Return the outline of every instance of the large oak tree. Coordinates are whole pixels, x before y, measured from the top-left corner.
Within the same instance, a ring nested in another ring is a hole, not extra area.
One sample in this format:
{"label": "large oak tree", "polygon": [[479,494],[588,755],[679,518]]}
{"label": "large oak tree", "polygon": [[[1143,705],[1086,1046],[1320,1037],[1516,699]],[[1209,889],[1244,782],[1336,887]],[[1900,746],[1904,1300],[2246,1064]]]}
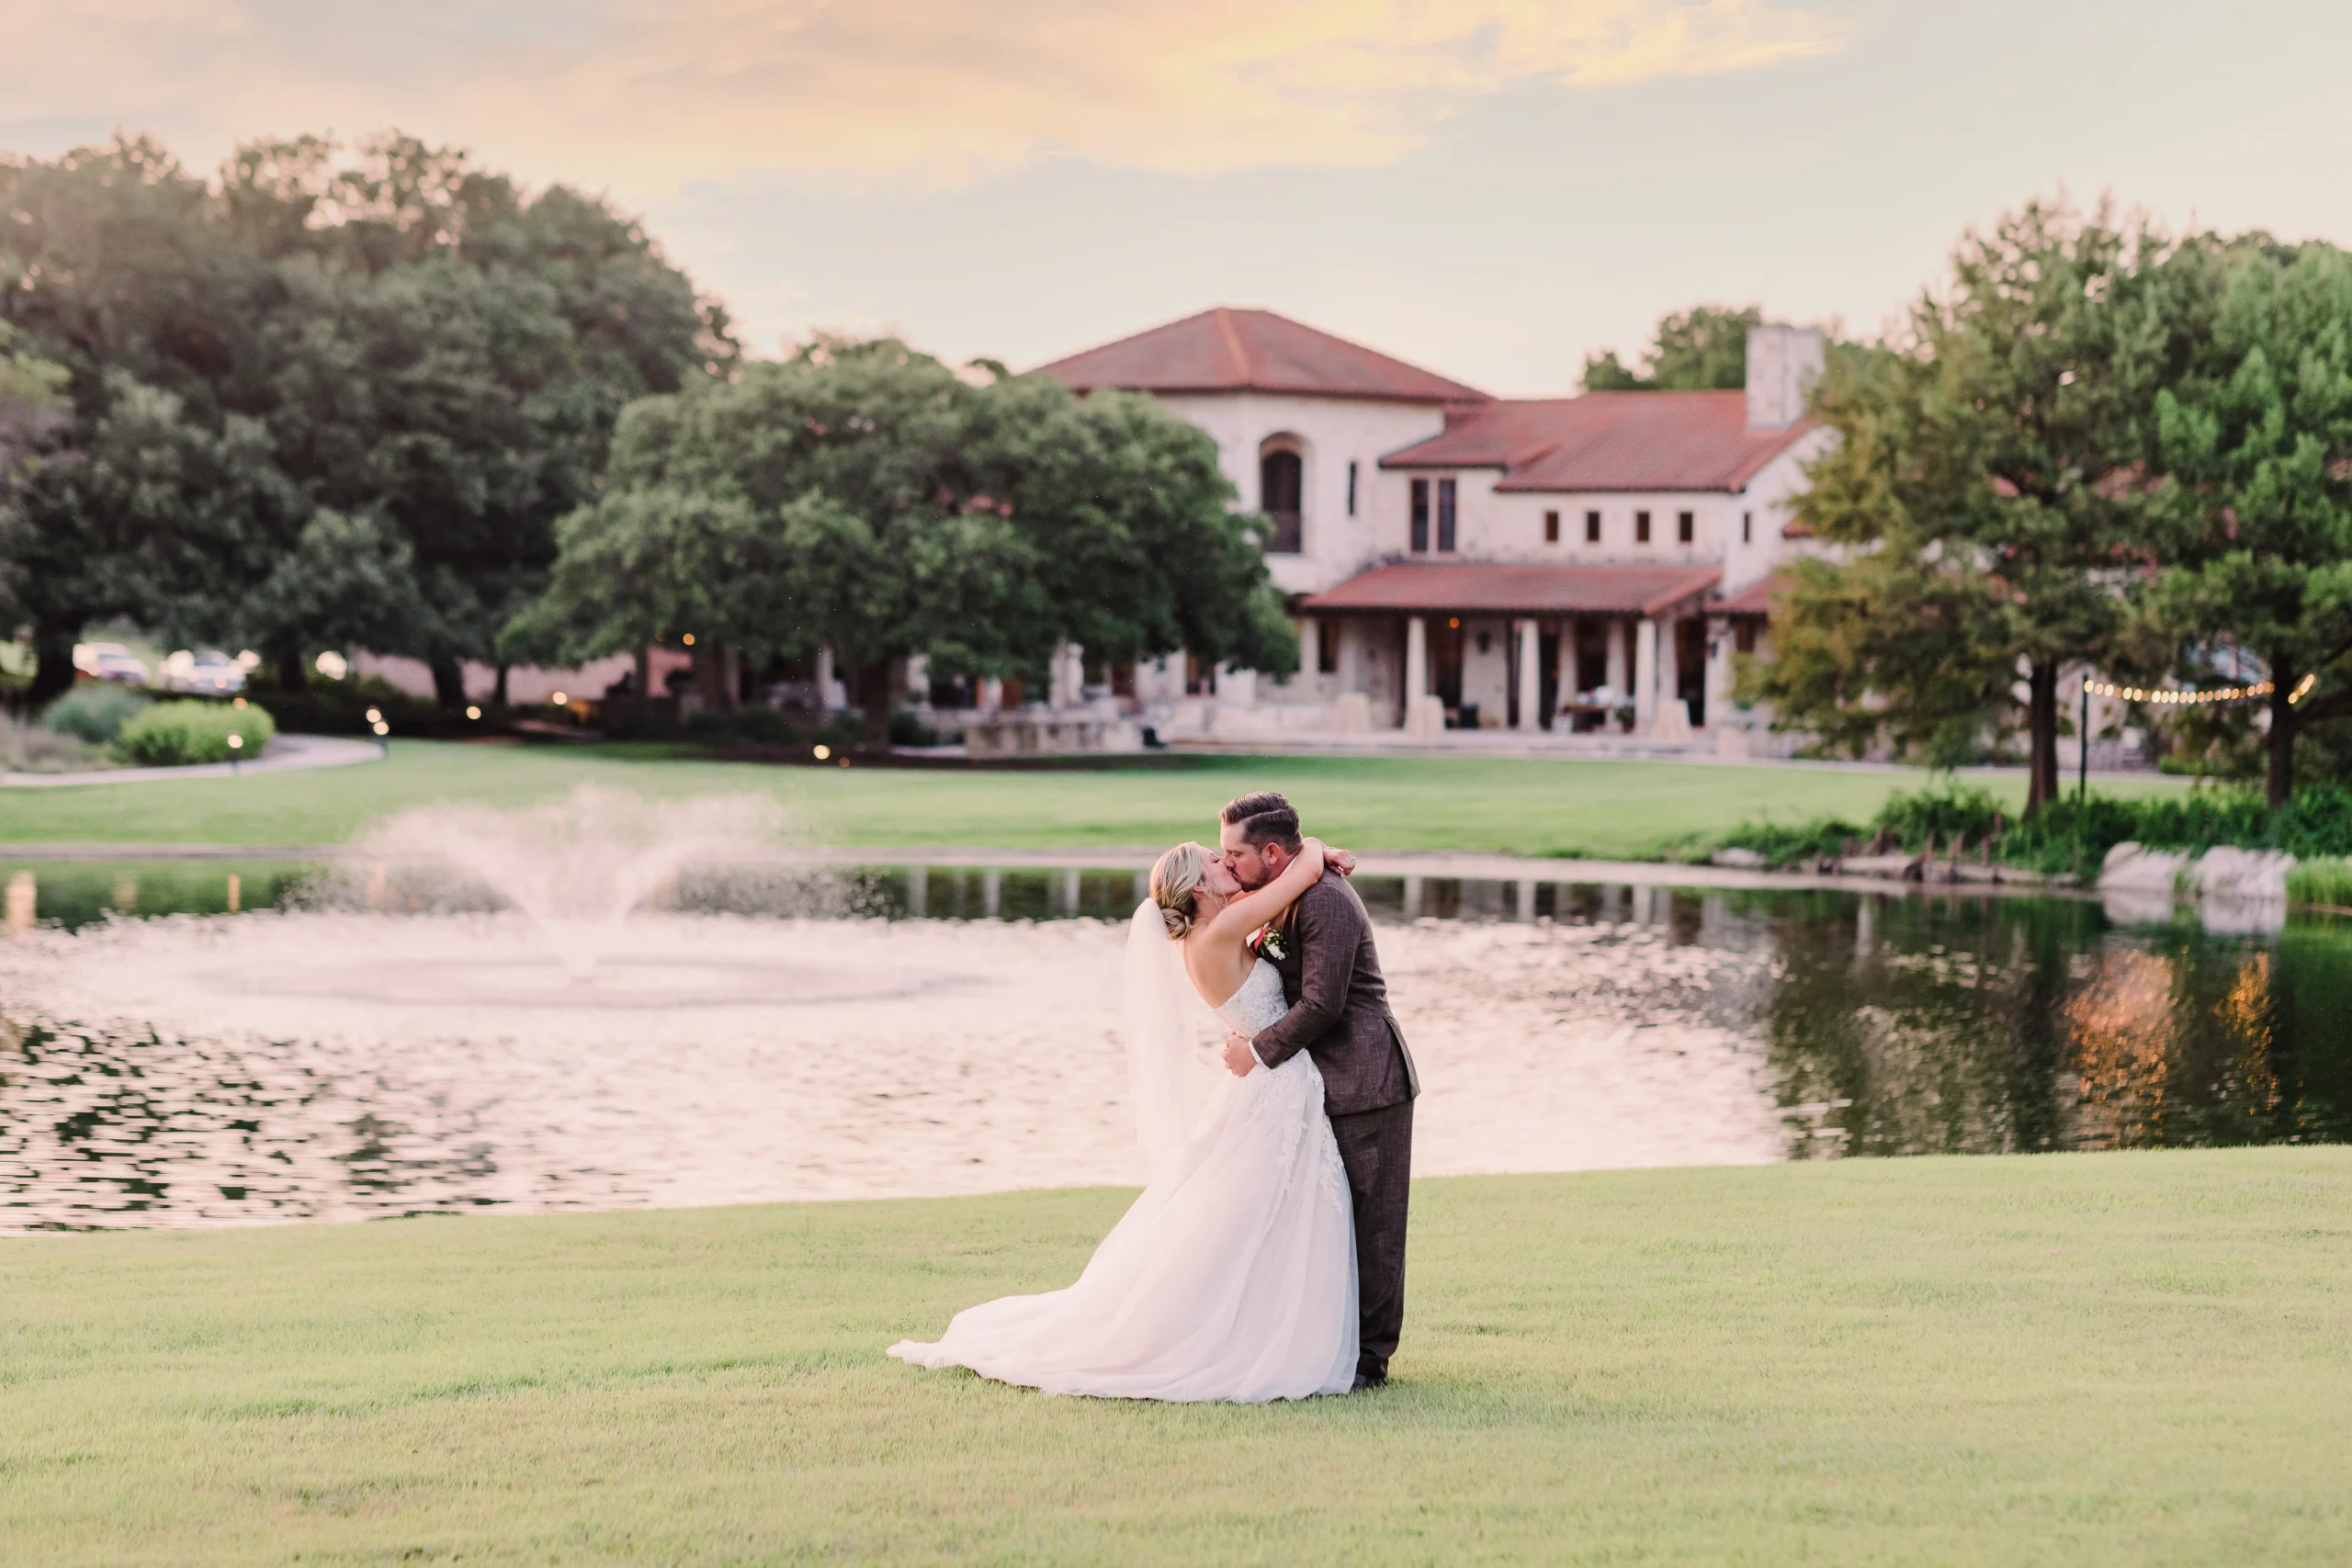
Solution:
{"label": "large oak tree", "polygon": [[895,341],[814,344],[787,363],[747,366],[735,380],[642,400],[622,415],[605,495],[565,519],[549,593],[508,627],[510,651],[582,659],[692,631],[707,659],[714,645],[757,657],[836,650],[875,737],[887,726],[899,661],[922,653],[944,673],[1039,677],[1065,638],[1114,661],[1178,650],[1280,671],[1295,666],[1296,644],[1258,550],[1262,520],[1235,515],[1211,438],[1143,398],[1109,392],[1080,400],[1049,378],[995,375],[979,385]]}
{"label": "large oak tree", "polygon": [[1833,553],[1798,565],[1772,619],[1776,657],[1746,671],[1743,694],[1774,704],[1777,722],[1854,753],[1883,741],[1937,761],[1957,761],[1990,734],[2026,732],[2031,811],[2056,795],[2061,664],[2112,662],[2132,593],[2151,560],[2148,487],[2156,390],[2180,374],[2199,333],[2196,312],[2160,265],[2167,248],[2148,231],[2037,203],[2004,218],[1990,233],[1968,235],[1953,255],[1951,286],[1914,307],[1907,333],[1894,344],[1833,354],[1815,411],[1839,439],[1815,464],[1797,513]]}

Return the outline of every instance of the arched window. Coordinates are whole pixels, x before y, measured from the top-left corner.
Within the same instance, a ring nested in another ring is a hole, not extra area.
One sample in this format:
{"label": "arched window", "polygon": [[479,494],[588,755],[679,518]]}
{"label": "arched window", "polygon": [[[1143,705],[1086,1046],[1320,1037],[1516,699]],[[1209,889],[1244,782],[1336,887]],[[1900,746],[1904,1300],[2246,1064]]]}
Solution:
{"label": "arched window", "polygon": [[1304,459],[1300,452],[1288,443],[1277,444],[1282,438],[1272,438],[1261,450],[1261,510],[1274,523],[1274,530],[1266,548],[1273,553],[1299,553],[1303,545]]}

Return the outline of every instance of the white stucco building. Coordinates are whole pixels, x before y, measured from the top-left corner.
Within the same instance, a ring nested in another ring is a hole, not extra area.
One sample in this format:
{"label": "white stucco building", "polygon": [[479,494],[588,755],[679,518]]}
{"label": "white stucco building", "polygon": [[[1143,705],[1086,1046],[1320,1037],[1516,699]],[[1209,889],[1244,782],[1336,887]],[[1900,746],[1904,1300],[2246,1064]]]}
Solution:
{"label": "white stucco building", "polygon": [[1112,387],[1149,392],[1213,436],[1242,505],[1276,520],[1270,570],[1300,620],[1303,670],[1283,685],[1231,671],[1208,680],[1172,662],[1136,673],[1128,698],[1179,734],[1392,733],[1430,741],[1452,728],[1590,733],[1741,750],[1748,728],[1728,702],[1733,650],[1752,646],[1763,620],[1774,565],[1793,549],[1790,505],[1826,434],[1805,418],[1805,395],[1823,361],[1820,333],[1780,325],[1751,331],[1745,391],[1609,392],[1551,400],[1502,400],[1264,310],[1216,309],[1043,367],[1080,392]]}

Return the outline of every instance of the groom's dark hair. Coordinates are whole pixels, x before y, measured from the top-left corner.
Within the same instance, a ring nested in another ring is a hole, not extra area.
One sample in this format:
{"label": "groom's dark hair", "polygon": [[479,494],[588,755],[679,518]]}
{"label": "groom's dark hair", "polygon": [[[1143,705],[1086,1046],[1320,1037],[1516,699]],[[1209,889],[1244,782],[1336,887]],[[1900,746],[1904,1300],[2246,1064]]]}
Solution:
{"label": "groom's dark hair", "polygon": [[1241,827],[1245,840],[1253,849],[1275,842],[1290,853],[1296,854],[1302,847],[1300,816],[1283,795],[1269,791],[1245,795],[1231,801],[1221,810],[1222,822]]}

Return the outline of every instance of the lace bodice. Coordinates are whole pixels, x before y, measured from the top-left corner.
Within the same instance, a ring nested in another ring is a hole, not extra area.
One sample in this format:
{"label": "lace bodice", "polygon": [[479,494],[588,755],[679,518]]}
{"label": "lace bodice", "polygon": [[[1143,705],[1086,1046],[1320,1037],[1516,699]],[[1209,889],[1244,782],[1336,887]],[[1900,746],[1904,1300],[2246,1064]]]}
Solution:
{"label": "lace bodice", "polygon": [[1227,1002],[1216,1010],[1218,1018],[1229,1028],[1251,1036],[1280,1020],[1288,1010],[1278,969],[1264,958],[1258,958],[1241,986]]}

